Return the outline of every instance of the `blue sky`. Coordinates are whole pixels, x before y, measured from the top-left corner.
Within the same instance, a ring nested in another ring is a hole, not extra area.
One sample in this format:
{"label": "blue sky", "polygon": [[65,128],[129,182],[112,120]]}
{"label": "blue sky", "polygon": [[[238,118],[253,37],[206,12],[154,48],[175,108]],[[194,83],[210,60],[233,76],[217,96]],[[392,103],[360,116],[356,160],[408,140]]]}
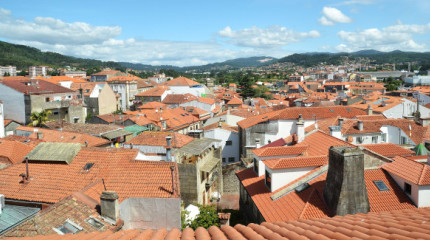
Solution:
{"label": "blue sky", "polygon": [[54,0],[25,1],[21,0],[1,0],[0,5],[0,40],[32,46],[47,51],[52,51],[74,56],[104,60],[123,61],[155,65],[166,64],[181,66],[198,65],[241,57],[260,56],[283,57],[294,53],[354,51],[366,49],[374,49],[384,51],[398,50],[423,52],[430,51],[430,0],[346,0],[342,1],[326,0],[259,0],[247,1],[241,0],[227,1],[223,0],[209,1],[184,0],[180,1],[162,0],[158,1],[134,0],[113,1],[83,0],[68,1]]}

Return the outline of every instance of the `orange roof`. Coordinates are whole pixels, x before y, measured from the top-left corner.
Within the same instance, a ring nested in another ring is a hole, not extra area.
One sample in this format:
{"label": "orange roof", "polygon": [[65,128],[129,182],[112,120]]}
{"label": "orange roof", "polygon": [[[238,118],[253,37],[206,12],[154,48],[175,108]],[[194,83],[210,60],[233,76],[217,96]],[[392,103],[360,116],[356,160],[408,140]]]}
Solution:
{"label": "orange roof", "polygon": [[283,169],[294,168],[309,167],[316,166],[314,167],[322,166],[328,163],[328,157],[323,155],[323,156],[300,157],[284,158],[279,158],[263,160],[264,164],[271,169]]}
{"label": "orange roof", "polygon": [[[231,126],[224,122],[221,122],[221,126],[220,128],[225,130],[228,131],[234,132],[238,133],[238,127]],[[215,123],[209,125],[203,128],[204,131],[208,131],[219,128],[219,122],[215,122]]]}
{"label": "orange roof", "polygon": [[138,107],[138,109],[150,109],[163,108],[163,109],[167,106],[164,103],[156,102],[150,102],[146,103]]}
{"label": "orange roof", "polygon": [[[172,174],[170,166],[175,166],[176,189],[178,190],[174,197],[179,197],[179,181],[176,163],[170,162],[140,161],[135,159],[138,153],[137,149],[94,148],[90,147],[87,148],[82,148],[70,164],[46,163],[29,163],[29,169],[30,181],[27,183],[20,183],[22,179],[19,175],[26,172],[25,163],[15,164],[7,168],[0,171],[0,191],[6,198],[13,199],[50,203],[55,203],[74,192],[81,190],[93,184],[98,180],[103,179],[105,189],[118,192],[120,202],[129,197],[164,198],[172,198]],[[94,163],[94,165],[87,171],[82,168],[88,163]]]}
{"label": "orange roof", "polygon": [[120,72],[121,71],[113,70],[106,70],[104,71],[99,72],[91,75],[93,76],[97,76],[110,75],[114,75]]}
{"label": "orange roof", "polygon": [[229,105],[239,105],[243,104],[243,101],[240,99],[236,97],[234,97],[228,102],[226,103]]}
{"label": "orange roof", "polygon": [[356,146],[337,138],[325,133],[321,131],[317,131],[309,135],[307,135],[303,141],[295,145],[296,146],[308,146],[308,148],[306,152],[308,157],[309,156],[316,156],[327,155],[328,157],[329,149],[330,147],[335,146],[340,146],[347,145],[352,147],[356,147]]}
{"label": "orange roof", "polygon": [[383,120],[387,119],[384,115],[380,114],[375,114],[377,115],[362,115],[356,116],[357,119],[362,120]]}
{"label": "orange roof", "polygon": [[272,120],[278,120],[297,119],[301,113],[303,119],[307,120],[318,119],[324,119],[339,116],[347,118],[351,118],[359,115],[363,115],[366,113],[363,111],[352,107],[336,106],[331,107],[300,107],[288,108],[263,114],[256,116],[248,118],[238,122],[238,125],[242,128],[247,128],[255,125],[261,122]]}
{"label": "orange roof", "polygon": [[152,96],[156,96],[161,97],[165,92],[166,91],[170,89],[169,87],[165,86],[157,86],[157,87],[150,89],[144,92],[139,93],[134,96],[136,96],[140,97],[141,96],[145,97],[145,96],[149,97]]}
{"label": "orange roof", "polygon": [[360,145],[370,150],[386,157],[390,157],[401,156],[405,157],[414,155],[415,153],[414,151],[407,149],[404,148],[398,145],[391,143],[381,143],[377,144],[366,144]]}
{"label": "orange roof", "polygon": [[[63,131],[46,129],[44,128],[37,128],[24,126],[20,126],[16,130],[31,132],[29,136],[31,138],[37,138],[37,133],[43,133],[43,137],[42,140],[49,142],[75,143],[79,143],[83,145],[87,142],[89,146],[101,146],[106,145],[110,143],[110,141],[105,139],[86,134],[74,132]],[[34,131],[37,129],[37,132]]]}
{"label": "orange roof", "polygon": [[[329,216],[330,214],[328,208],[324,202],[323,191],[325,183],[326,173],[319,176],[308,182],[310,186],[301,192],[292,191],[274,201],[270,196],[284,189],[294,183],[291,183],[273,192],[269,191],[265,184],[265,175],[258,177],[251,167],[247,169],[238,171],[236,174],[257,207],[266,222],[279,222],[291,220],[319,218]],[[415,207],[409,198],[399,188],[394,180],[389,175],[381,169],[365,170],[364,175],[370,206],[370,212],[377,212],[404,209],[413,209]],[[378,180],[385,182],[390,191],[379,191],[373,181]],[[317,167],[314,171],[319,170]]]}
{"label": "orange roof", "polygon": [[72,83],[70,89],[76,91],[80,91],[78,90],[82,89],[84,97],[85,96],[90,96],[94,89],[97,84],[100,84],[100,82],[87,82],[83,83]]}
{"label": "orange roof", "polygon": [[300,155],[304,153],[308,148],[307,144],[304,146],[289,146],[273,147],[269,147],[254,149],[252,149],[252,151],[256,156],[260,157],[277,156],[296,155]]}
{"label": "orange roof", "polygon": [[215,104],[215,99],[204,97],[198,97],[197,101],[208,104],[213,105],[211,104]]}
{"label": "orange roof", "polygon": [[199,83],[187,78],[183,77],[179,77],[165,82],[161,84],[168,86],[186,86],[199,85]]}
{"label": "orange roof", "polygon": [[[142,239],[165,240],[186,240],[190,239],[203,240],[234,240],[267,239],[271,240],[280,239],[299,239],[303,240],[318,239],[409,239],[426,239],[430,234],[430,208],[415,208],[411,209],[397,210],[378,213],[359,214],[343,216],[329,217],[325,217],[317,219],[302,219],[295,221],[291,221],[275,223],[270,223],[264,222],[260,224],[251,223],[246,226],[241,224],[234,226],[211,227],[207,229],[201,228],[194,230],[190,228],[185,228],[182,232],[177,229],[168,230],[164,229],[152,230],[148,229],[142,230],[135,229],[131,230],[111,231],[92,233],[81,232],[76,234],[70,234],[62,235],[60,239],[69,240],[80,239],[84,240],[91,239],[108,239],[113,240],[126,239],[133,240]],[[58,238],[57,234],[54,235],[18,238],[22,240],[49,240]]]}
{"label": "orange roof", "polygon": [[122,82],[130,82],[135,81],[136,83],[138,79],[141,79],[135,76],[114,76],[110,78],[106,81],[111,82],[115,81]]}
{"label": "orange roof", "polygon": [[394,162],[389,163],[382,166],[383,169],[406,180],[418,185],[430,185],[430,166],[426,164],[407,159],[399,156],[394,158]]}
{"label": "orange roof", "polygon": [[162,103],[167,104],[179,104],[184,103],[198,99],[194,95],[187,93],[185,94],[168,94],[162,101]]}
{"label": "orange roof", "polygon": [[[33,149],[33,147],[17,141],[8,140],[4,139],[0,139],[0,157],[5,157],[9,160],[11,164],[19,163],[23,161],[25,156]],[[5,162],[0,161],[0,163],[4,163]]]}
{"label": "orange roof", "polygon": [[171,143],[172,147],[176,148],[180,148],[184,146],[194,140],[194,138],[189,136],[178,133],[172,132],[156,132],[146,131],[136,136],[136,137],[126,143],[128,144],[132,143],[134,145],[157,146],[167,147],[166,137],[171,136],[172,138]]}

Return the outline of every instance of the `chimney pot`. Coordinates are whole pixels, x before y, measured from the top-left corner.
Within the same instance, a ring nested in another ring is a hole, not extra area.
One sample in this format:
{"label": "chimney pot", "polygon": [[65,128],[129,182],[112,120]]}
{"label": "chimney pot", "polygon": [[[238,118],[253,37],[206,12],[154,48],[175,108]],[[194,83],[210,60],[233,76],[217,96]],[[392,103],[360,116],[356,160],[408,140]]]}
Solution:
{"label": "chimney pot", "polygon": [[116,192],[112,191],[103,191],[100,197],[101,216],[106,217],[115,221],[116,223],[119,219],[119,198]]}
{"label": "chimney pot", "polygon": [[166,138],[166,161],[172,162],[170,161],[172,161],[171,154],[171,138],[172,138],[169,134]]}
{"label": "chimney pot", "polygon": [[344,120],[343,118],[339,118],[338,120],[338,124],[341,128],[343,126]]}
{"label": "chimney pot", "polygon": [[43,139],[43,133],[41,132],[37,132],[37,139]]}

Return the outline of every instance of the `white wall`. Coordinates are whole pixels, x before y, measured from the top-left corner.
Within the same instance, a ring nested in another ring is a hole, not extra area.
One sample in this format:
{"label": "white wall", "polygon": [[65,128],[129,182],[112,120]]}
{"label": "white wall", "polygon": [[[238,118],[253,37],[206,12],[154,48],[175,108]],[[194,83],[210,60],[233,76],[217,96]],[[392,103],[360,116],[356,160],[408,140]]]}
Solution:
{"label": "white wall", "polygon": [[204,125],[205,126],[206,126],[210,125],[216,122],[222,121],[231,126],[237,126],[237,122],[241,121],[241,120],[245,119],[245,118],[233,115],[226,115],[219,116],[208,119]]}
{"label": "white wall", "polygon": [[427,185],[423,186],[419,186],[418,195],[418,207],[430,207],[430,185]]}
{"label": "white wall", "polygon": [[[222,158],[225,158],[225,162],[222,163],[224,164],[233,163],[228,161],[229,157],[234,157],[236,162],[240,160],[239,149],[239,137],[238,133],[230,131],[225,130],[221,128],[218,128],[207,131],[205,131],[204,134],[205,137],[210,138],[221,140],[222,154]],[[227,146],[225,141],[232,141],[232,145]]]}
{"label": "white wall", "polygon": [[26,122],[25,115],[25,109],[24,94],[17,91],[9,87],[2,84],[0,84],[0,98],[3,102],[4,118],[14,120],[20,123],[24,123]]}
{"label": "white wall", "polygon": [[199,97],[203,95],[201,94],[205,94],[205,89],[202,87],[196,88],[192,88],[188,86],[169,86],[171,91],[172,91],[172,94],[184,94],[188,93],[193,95],[197,97]]}
{"label": "white wall", "polygon": [[0,103],[0,138],[6,137],[5,136],[5,131],[4,122],[4,118],[3,105],[4,104]]}
{"label": "white wall", "polygon": [[401,142],[401,137],[405,137],[410,144],[416,145],[408,135],[399,128],[394,126],[388,125],[383,125],[380,130],[387,135],[386,140],[387,143],[400,144]]}
{"label": "white wall", "polygon": [[[372,137],[377,137],[377,139],[376,143],[381,143],[382,139],[381,134],[377,133],[379,134],[360,134],[350,135],[346,135],[340,139],[344,140],[349,136],[350,136],[354,139],[353,140],[352,144],[374,144],[373,140],[372,142]],[[357,137],[362,137],[362,142],[358,142],[357,139]]]}
{"label": "white wall", "polygon": [[400,177],[396,175],[390,173],[390,175],[395,181],[400,188],[404,191],[404,184],[405,182],[411,185],[411,195],[410,195],[405,192],[405,194],[411,198],[411,200],[416,204],[414,205],[418,205],[418,186],[408,181],[407,181]]}
{"label": "white wall", "polygon": [[194,100],[189,102],[178,104],[181,106],[190,106],[194,107],[199,108],[208,112],[210,112],[215,108],[215,104],[209,104],[201,102]]}
{"label": "white wall", "polygon": [[[387,117],[388,118],[396,118],[394,119],[402,118],[405,116],[412,116],[412,115],[416,110],[416,103],[406,99],[402,99],[404,103],[398,104],[398,105],[383,112],[383,115]],[[419,108],[421,115],[421,117],[429,117],[430,115],[430,109],[420,105]]]}
{"label": "white wall", "polygon": [[288,169],[277,169],[275,170],[267,167],[265,168],[269,173],[270,171],[272,179],[271,188],[271,192],[273,192],[286,185],[315,169],[315,167],[290,168]]}
{"label": "white wall", "polygon": [[[269,139],[272,142],[277,140],[281,138],[285,138],[286,137],[296,133],[296,128],[297,130],[296,124],[297,120],[293,120],[284,120],[270,121],[272,125],[272,123],[274,123],[278,125],[278,132],[274,134],[270,133],[266,133],[265,136],[265,142],[260,142],[261,146],[263,146],[269,143]],[[305,120],[304,123],[304,128],[305,128],[315,123],[315,121],[313,120]]]}

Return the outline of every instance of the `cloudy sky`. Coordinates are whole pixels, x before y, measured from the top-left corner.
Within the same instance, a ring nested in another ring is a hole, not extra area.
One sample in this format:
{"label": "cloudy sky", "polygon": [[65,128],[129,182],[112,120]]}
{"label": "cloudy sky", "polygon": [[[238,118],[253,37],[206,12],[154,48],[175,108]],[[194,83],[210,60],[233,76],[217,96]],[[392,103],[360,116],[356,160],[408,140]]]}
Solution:
{"label": "cloudy sky", "polygon": [[32,46],[45,51],[52,51],[73,56],[103,60],[122,61],[156,65],[167,64],[180,66],[199,65],[241,57],[258,56],[283,57],[294,53],[354,51],[366,49],[385,51],[399,50],[424,52],[430,50],[430,0],[346,0],[342,1],[322,0],[218,0],[211,1],[193,0],[159,0],[155,1],[141,0],[104,1],[94,0],[75,0],[71,1],[45,0],[32,1],[26,0],[1,0],[0,5],[0,40],[8,42]]}

